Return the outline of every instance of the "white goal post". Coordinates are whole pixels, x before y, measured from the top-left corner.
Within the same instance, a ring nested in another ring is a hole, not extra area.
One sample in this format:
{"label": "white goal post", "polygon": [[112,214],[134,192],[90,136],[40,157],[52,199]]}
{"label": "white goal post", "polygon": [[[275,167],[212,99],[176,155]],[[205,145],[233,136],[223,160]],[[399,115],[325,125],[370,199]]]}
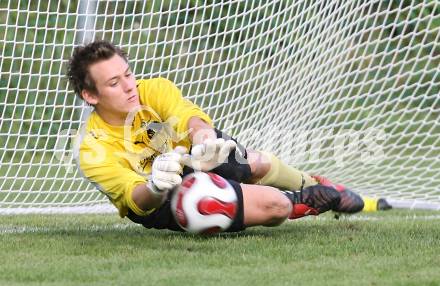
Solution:
{"label": "white goal post", "polygon": [[247,146],[274,152],[286,162],[311,173],[324,175],[365,195],[388,198],[398,207],[440,209],[440,4],[438,0],[366,1],[289,0],[275,1],[210,1],[188,0],[149,1],[53,0],[41,1],[1,0],[0,9],[0,213],[101,212],[113,211],[106,198],[81,178],[71,159],[72,138],[89,110],[72,92],[65,77],[66,64],[75,46],[96,39],[109,39],[127,51],[137,78],[164,77],[171,79],[182,89],[185,96],[200,105],[214,120],[218,127],[235,136]]}

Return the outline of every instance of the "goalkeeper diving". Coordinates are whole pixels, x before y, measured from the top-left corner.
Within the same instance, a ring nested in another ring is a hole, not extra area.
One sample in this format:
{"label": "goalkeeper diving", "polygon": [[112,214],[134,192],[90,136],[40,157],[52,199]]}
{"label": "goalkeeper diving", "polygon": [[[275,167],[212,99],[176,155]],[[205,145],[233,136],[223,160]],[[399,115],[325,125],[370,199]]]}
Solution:
{"label": "goalkeeper diving", "polygon": [[107,41],[96,41],[87,45],[76,47],[70,60],[67,73],[71,86],[79,97],[94,108],[81,130],[79,142],[74,154],[81,172],[99,190],[104,193],[118,210],[121,217],[125,217],[148,228],[182,231],[171,212],[170,201],[172,192],[182,181],[182,177],[196,170],[215,173],[226,179],[234,189],[238,199],[238,212],[232,224],[226,231],[233,232],[257,225],[276,226],[288,219],[296,219],[310,215],[318,215],[329,210],[340,213],[354,213],[367,210],[385,209],[389,207],[385,201],[362,197],[340,184],[334,184],[323,176],[313,176],[286,164],[273,154],[247,148],[214,126],[210,117],[198,106],[184,98],[180,90],[170,81],[164,78],[136,79],[130,68],[126,54],[122,49]]}

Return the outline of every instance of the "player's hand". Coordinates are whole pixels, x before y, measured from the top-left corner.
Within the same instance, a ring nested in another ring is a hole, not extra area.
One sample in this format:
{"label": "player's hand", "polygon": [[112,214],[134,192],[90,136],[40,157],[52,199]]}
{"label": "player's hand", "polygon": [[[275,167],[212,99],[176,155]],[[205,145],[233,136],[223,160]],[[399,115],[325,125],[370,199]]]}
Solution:
{"label": "player's hand", "polygon": [[165,153],[160,155],[153,161],[152,168],[151,178],[148,186],[153,192],[160,193],[164,193],[170,190],[181,183],[182,179],[180,175],[182,172],[182,167],[180,162],[183,154],[187,152],[186,147],[178,146],[171,152]]}
{"label": "player's hand", "polygon": [[225,140],[221,138],[215,139],[206,139],[202,144],[198,144],[193,146],[190,155],[188,154],[183,155],[180,162],[196,170],[203,171],[209,171],[217,167],[226,161],[231,151],[236,148],[236,142],[232,140]]}

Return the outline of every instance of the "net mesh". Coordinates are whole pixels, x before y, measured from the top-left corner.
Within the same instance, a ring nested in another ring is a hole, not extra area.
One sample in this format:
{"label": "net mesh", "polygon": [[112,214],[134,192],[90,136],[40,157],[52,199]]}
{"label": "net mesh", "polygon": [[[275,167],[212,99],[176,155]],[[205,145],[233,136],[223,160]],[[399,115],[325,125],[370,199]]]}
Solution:
{"label": "net mesh", "polygon": [[32,1],[11,0],[0,2],[0,212],[42,212],[111,211],[106,198],[81,178],[71,159],[72,138],[88,110],[69,88],[65,75],[67,61],[76,45],[99,39],[108,39],[128,51],[136,78],[165,77],[174,81],[186,97],[200,105],[214,120],[218,127],[235,136],[246,146],[272,151],[288,163],[311,173],[324,175],[365,195],[384,197],[404,202],[409,207],[421,205],[440,210],[440,122],[440,73],[440,3],[436,1],[140,1],[70,1],[64,0]]}

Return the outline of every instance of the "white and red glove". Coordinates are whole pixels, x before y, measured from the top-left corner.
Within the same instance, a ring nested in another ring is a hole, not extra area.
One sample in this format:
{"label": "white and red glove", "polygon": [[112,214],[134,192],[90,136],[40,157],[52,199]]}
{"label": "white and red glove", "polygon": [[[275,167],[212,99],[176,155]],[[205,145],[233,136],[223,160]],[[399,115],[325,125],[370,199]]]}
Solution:
{"label": "white and red glove", "polygon": [[215,139],[208,139],[204,140],[201,144],[197,144],[192,147],[191,154],[184,154],[181,158],[181,163],[199,171],[209,171],[217,167],[226,161],[231,151],[236,148],[236,142],[232,140],[225,140],[221,138]]}
{"label": "white and red glove", "polygon": [[149,189],[156,193],[165,193],[172,189],[178,185],[182,182],[181,174],[182,170],[181,160],[183,155],[187,151],[185,147],[177,146],[173,151],[159,155],[153,162],[152,167],[151,177],[148,184]]}

